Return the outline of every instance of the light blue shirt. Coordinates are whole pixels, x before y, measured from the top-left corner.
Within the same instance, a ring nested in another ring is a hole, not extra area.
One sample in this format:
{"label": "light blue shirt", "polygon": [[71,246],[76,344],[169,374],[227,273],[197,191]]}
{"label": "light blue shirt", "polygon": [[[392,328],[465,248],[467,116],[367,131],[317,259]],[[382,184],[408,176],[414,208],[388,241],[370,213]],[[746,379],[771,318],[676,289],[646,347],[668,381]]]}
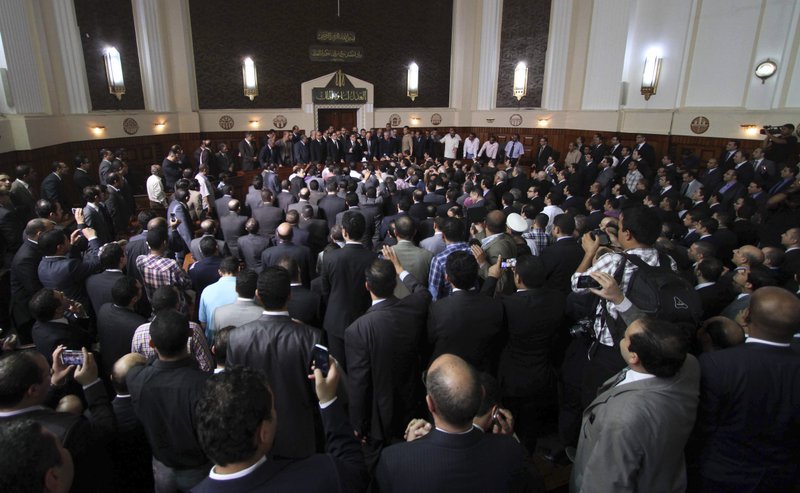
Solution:
{"label": "light blue shirt", "polygon": [[214,311],[217,307],[229,304],[235,302],[238,296],[235,288],[236,284],[236,276],[223,276],[216,282],[206,287],[203,291],[200,299],[199,312],[199,320],[206,325],[205,333],[208,341],[213,342],[214,335],[213,316]]}

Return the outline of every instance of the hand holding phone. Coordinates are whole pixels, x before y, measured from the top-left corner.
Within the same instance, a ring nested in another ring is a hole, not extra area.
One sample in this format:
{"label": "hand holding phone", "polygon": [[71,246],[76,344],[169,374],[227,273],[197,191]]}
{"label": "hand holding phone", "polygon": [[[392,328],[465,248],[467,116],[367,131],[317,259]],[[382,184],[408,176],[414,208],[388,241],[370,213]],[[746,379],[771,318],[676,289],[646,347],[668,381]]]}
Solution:
{"label": "hand holding phone", "polygon": [[582,275],[578,277],[576,287],[580,289],[587,289],[591,288],[600,289],[602,288],[601,284],[589,275]]}
{"label": "hand holding phone", "polygon": [[82,351],[78,350],[63,350],[60,356],[61,361],[63,365],[69,366],[73,365],[75,366],[79,366],[84,364],[84,356]]}
{"label": "hand holding phone", "polygon": [[317,343],[312,350],[313,365],[315,369],[319,369],[322,373],[323,377],[327,377],[330,368],[329,361],[329,353],[327,347],[323,346]]}

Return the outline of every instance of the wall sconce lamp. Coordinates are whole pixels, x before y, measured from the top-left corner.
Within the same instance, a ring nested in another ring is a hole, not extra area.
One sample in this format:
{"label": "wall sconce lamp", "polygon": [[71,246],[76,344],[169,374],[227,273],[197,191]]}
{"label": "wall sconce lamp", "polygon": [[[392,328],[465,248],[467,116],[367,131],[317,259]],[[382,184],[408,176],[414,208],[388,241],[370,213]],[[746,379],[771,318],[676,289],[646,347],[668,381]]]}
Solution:
{"label": "wall sconce lamp", "polygon": [[252,101],[258,94],[257,74],[253,59],[250,57],[246,57],[243,62],[243,73],[244,95]]}
{"label": "wall sconce lamp", "polygon": [[166,125],[166,122],[164,121],[159,121],[161,122],[156,122],[155,121],[154,126],[157,131],[161,131],[165,129]]}
{"label": "wall sconce lamp", "polygon": [[260,121],[258,120],[249,120],[249,122],[250,126],[254,128],[258,128],[260,124]]}
{"label": "wall sconce lamp", "polygon": [[547,118],[540,118],[537,120],[538,126],[542,127],[546,127],[549,125],[549,121],[551,121]]}
{"label": "wall sconce lamp", "polygon": [[121,100],[122,96],[126,93],[120,55],[117,49],[113,47],[108,47],[103,50],[103,55],[105,63],[109,93],[115,95],[118,100]]}
{"label": "wall sconce lamp", "polygon": [[411,122],[415,124],[418,124],[420,122],[420,118],[418,117],[411,117]]}
{"label": "wall sconce lamp", "polygon": [[92,127],[91,128],[92,132],[97,136],[102,135],[105,131],[105,127],[103,126],[96,125]]}
{"label": "wall sconce lamp", "polygon": [[754,124],[743,124],[739,126],[744,130],[744,132],[748,135],[752,136],[758,134],[758,126]]}
{"label": "wall sconce lamp", "polygon": [[486,122],[489,123],[493,123],[495,120],[495,118],[486,118]]}
{"label": "wall sconce lamp", "polygon": [[755,74],[761,81],[763,85],[766,80],[771,77],[776,73],[777,69],[777,64],[773,61],[769,59],[761,62],[756,66]]}
{"label": "wall sconce lamp", "polygon": [[408,66],[407,81],[407,95],[413,102],[419,94],[419,67],[414,61]]}
{"label": "wall sconce lamp", "polygon": [[662,58],[655,54],[647,54],[645,61],[641,89],[641,93],[647,102],[652,95],[656,94],[657,87],[659,79]]}
{"label": "wall sconce lamp", "polygon": [[514,71],[513,88],[513,93],[519,102],[526,94],[527,90],[528,69],[525,62],[519,61]]}

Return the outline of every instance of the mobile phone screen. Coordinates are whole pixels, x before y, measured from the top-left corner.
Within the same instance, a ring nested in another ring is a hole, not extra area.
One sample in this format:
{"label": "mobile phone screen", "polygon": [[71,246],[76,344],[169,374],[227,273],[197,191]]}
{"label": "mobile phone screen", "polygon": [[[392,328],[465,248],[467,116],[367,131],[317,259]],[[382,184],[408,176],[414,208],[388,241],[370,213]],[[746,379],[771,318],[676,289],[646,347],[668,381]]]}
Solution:
{"label": "mobile phone screen", "polygon": [[68,365],[74,365],[79,366],[83,365],[84,361],[83,356],[83,352],[76,350],[64,350],[61,355],[61,360],[63,364]]}
{"label": "mobile phone screen", "polygon": [[323,376],[327,377],[329,369],[329,356],[328,349],[324,346],[316,344],[312,351],[314,366],[322,371]]}

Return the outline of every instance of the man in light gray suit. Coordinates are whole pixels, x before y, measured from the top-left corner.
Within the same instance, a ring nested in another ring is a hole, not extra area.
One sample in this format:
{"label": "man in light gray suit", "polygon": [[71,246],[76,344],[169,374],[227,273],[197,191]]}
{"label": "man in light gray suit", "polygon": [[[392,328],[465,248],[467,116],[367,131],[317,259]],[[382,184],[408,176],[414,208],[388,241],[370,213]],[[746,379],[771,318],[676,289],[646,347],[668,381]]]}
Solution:
{"label": "man in light gray suit", "polygon": [[[416,230],[413,220],[408,216],[399,216],[395,222],[395,232],[398,242],[393,248],[394,252],[401,264],[410,273],[427,287],[427,281],[431,262],[433,254],[429,251],[414,245],[413,240]],[[411,293],[402,282],[398,282],[393,295],[400,300]]]}
{"label": "man in light gray suit", "polygon": [[298,195],[299,199],[297,202],[289,205],[287,211],[296,210],[298,214],[302,214],[302,210],[305,205],[310,205],[313,210],[313,217],[318,217],[318,206],[310,203],[310,190],[305,187],[300,190]]}
{"label": "man in light gray suit", "polygon": [[[700,369],[697,360],[688,353],[688,340],[680,328],[668,322],[640,317],[629,325],[620,344],[620,351],[628,366],[601,386],[597,396],[584,412],[580,438],[570,483],[570,492],[638,491],[686,491],[684,448],[694,425],[699,398]],[[611,276],[597,272],[591,275],[603,287],[592,291],[616,304],[625,321],[638,311],[622,294]]]}
{"label": "man in light gray suit", "polygon": [[255,293],[257,286],[258,273],[250,269],[243,269],[238,274],[236,280],[236,290],[238,298],[234,303],[223,305],[215,309],[213,314],[214,326],[220,328],[230,326],[238,327],[255,320],[261,316],[263,309],[255,300]]}
{"label": "man in light gray suit", "polygon": [[420,247],[428,251],[433,255],[436,255],[445,249],[445,244],[441,230],[442,223],[445,218],[437,216],[434,220],[434,235],[425,239],[420,242]]}
{"label": "man in light gray suit", "polygon": [[[212,219],[206,219],[201,222],[200,227],[203,233],[202,237],[191,239],[190,251],[195,261],[203,260],[204,256],[202,254],[200,247],[200,242],[203,238],[208,236],[216,238],[218,226],[217,222]],[[228,252],[225,242],[222,240],[217,239],[217,247],[221,255],[225,256]]]}

